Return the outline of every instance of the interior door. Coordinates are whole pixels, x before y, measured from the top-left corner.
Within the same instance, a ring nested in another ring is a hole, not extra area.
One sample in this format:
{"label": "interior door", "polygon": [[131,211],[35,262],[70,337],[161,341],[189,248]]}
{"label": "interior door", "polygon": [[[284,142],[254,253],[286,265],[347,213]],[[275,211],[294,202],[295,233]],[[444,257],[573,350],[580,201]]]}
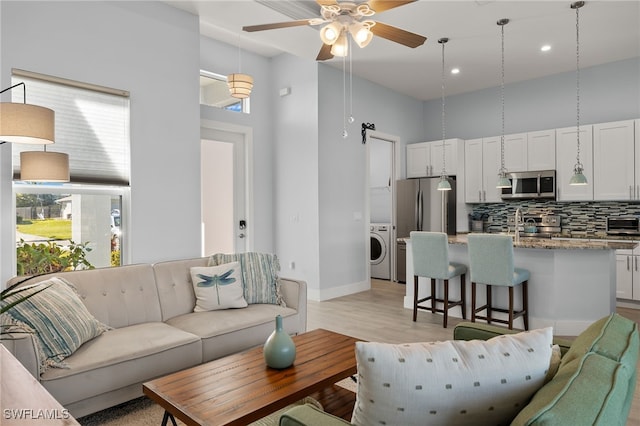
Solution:
{"label": "interior door", "polygon": [[244,252],[249,250],[251,245],[251,222],[247,212],[247,184],[246,169],[247,157],[246,134],[210,128],[201,128],[201,207],[202,229],[202,254],[206,256],[217,253],[225,253]]}

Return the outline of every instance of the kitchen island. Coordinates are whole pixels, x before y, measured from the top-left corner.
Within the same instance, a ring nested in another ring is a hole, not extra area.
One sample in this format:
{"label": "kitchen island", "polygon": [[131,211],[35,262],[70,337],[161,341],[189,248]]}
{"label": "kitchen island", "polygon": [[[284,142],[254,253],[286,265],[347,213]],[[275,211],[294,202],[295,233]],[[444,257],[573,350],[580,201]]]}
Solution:
{"label": "kitchen island", "polygon": [[[579,334],[593,322],[616,311],[616,266],[615,249],[634,249],[636,242],[616,241],[568,240],[521,238],[519,242],[514,244],[514,262],[517,267],[528,269],[531,274],[528,287],[529,309],[529,329],[552,326],[556,335],[573,336]],[[449,251],[450,261],[462,263],[468,266],[467,234],[449,236]],[[404,240],[407,245],[406,271],[407,281],[404,308],[413,309],[413,259],[411,249],[411,242],[408,238]],[[501,292],[499,288],[493,291],[493,306],[504,307],[508,306],[506,289]],[[466,279],[466,304],[467,320],[471,318],[471,295],[470,274],[468,271]],[[430,288],[426,278],[421,277],[419,289],[421,297],[427,296]],[[484,285],[477,285],[478,305],[484,304],[486,294]],[[514,299],[517,309],[521,309],[521,286],[516,286]],[[459,285],[450,285],[450,300],[459,299]],[[451,317],[461,317],[460,309],[455,308],[449,311]],[[522,319],[517,319],[514,328],[523,328]],[[442,295],[442,282],[438,281],[438,294]]]}

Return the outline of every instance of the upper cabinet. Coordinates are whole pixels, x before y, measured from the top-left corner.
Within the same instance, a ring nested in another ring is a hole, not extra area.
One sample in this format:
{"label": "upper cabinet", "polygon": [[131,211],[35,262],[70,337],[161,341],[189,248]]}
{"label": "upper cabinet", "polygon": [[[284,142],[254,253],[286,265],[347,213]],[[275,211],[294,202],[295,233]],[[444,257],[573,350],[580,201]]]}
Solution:
{"label": "upper cabinet", "polygon": [[593,187],[595,200],[636,200],[640,198],[638,180],[640,176],[635,172],[640,166],[635,160],[635,156],[638,149],[634,136],[634,120],[629,120],[609,123],[597,124],[593,126]]}
{"label": "upper cabinet", "polygon": [[469,203],[492,202],[501,202],[501,192],[496,186],[498,178],[498,174],[501,164],[501,141],[500,137],[494,137],[490,138],[486,138],[467,140],[465,144],[465,202]]}
{"label": "upper cabinet", "polygon": [[[443,141],[433,141],[410,144],[406,146],[407,178],[413,178],[439,176],[442,172],[443,168]],[[447,175],[456,175],[458,162],[458,146],[463,144],[462,139],[447,139],[444,143],[444,151],[445,167]]]}
{"label": "upper cabinet", "polygon": [[556,170],[556,133],[554,129],[549,130],[537,131],[527,133],[527,165],[529,171],[548,170]]}
{"label": "upper cabinet", "polygon": [[555,130],[547,130],[543,131],[505,135],[505,167],[508,172],[536,171],[543,170],[555,170],[556,166],[555,137]]}
{"label": "upper cabinet", "polygon": [[577,131],[575,126],[560,129],[556,129],[556,159],[557,197],[558,201],[589,201],[594,199],[593,148],[593,125],[580,126],[580,160],[584,168],[583,172],[589,184],[573,186],[569,184],[570,180],[572,176],[577,157]]}

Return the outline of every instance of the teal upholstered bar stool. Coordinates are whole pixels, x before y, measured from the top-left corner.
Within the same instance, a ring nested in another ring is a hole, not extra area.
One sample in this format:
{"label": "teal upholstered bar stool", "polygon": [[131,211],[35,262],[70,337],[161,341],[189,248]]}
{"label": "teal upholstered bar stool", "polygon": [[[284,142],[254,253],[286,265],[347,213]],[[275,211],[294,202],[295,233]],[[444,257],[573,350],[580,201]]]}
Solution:
{"label": "teal upholstered bar stool", "polygon": [[[448,238],[446,233],[414,231],[410,235],[412,249],[414,282],[413,322],[417,320],[417,310],[420,309],[443,313],[443,328],[447,327],[449,309],[460,305],[462,313],[462,318],[466,320],[465,303],[465,275],[467,271],[466,265],[449,261],[448,248]],[[456,301],[449,300],[449,280],[460,275],[460,299]],[[419,277],[425,277],[430,278],[431,292],[429,296],[419,299]],[[444,280],[443,298],[436,298],[436,279]],[[421,306],[420,304],[427,301],[431,301],[430,306]],[[435,303],[442,303],[443,307],[439,309]]]}
{"label": "teal upholstered bar stool", "polygon": [[[528,270],[514,267],[513,242],[511,236],[490,234],[468,234],[468,246],[472,292],[472,323],[481,318],[489,323],[494,322],[507,324],[509,329],[513,329],[513,320],[519,317],[523,316],[524,329],[528,331],[528,302],[527,287],[530,274]],[[492,286],[499,286],[508,287],[509,293],[509,305],[508,309],[493,307],[492,302]],[[476,284],[486,284],[486,304],[477,308],[476,289]],[[522,308],[519,312],[514,310],[514,286],[522,284]],[[508,320],[495,318],[491,315],[494,311],[508,314]],[[478,313],[486,310],[486,316],[479,316]]]}

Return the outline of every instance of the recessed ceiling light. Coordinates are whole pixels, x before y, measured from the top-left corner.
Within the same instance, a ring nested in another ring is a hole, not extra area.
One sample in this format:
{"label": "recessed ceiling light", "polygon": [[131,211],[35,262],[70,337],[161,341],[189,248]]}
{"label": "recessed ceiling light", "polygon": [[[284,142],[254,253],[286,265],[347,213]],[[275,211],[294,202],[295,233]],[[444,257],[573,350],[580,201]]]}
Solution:
{"label": "recessed ceiling light", "polygon": [[550,50],[551,50],[551,46],[547,44],[548,45],[544,45],[539,49],[543,52],[546,52]]}
{"label": "recessed ceiling light", "polygon": [[458,68],[453,68],[451,71],[452,74],[458,74],[460,73],[460,69]]}

